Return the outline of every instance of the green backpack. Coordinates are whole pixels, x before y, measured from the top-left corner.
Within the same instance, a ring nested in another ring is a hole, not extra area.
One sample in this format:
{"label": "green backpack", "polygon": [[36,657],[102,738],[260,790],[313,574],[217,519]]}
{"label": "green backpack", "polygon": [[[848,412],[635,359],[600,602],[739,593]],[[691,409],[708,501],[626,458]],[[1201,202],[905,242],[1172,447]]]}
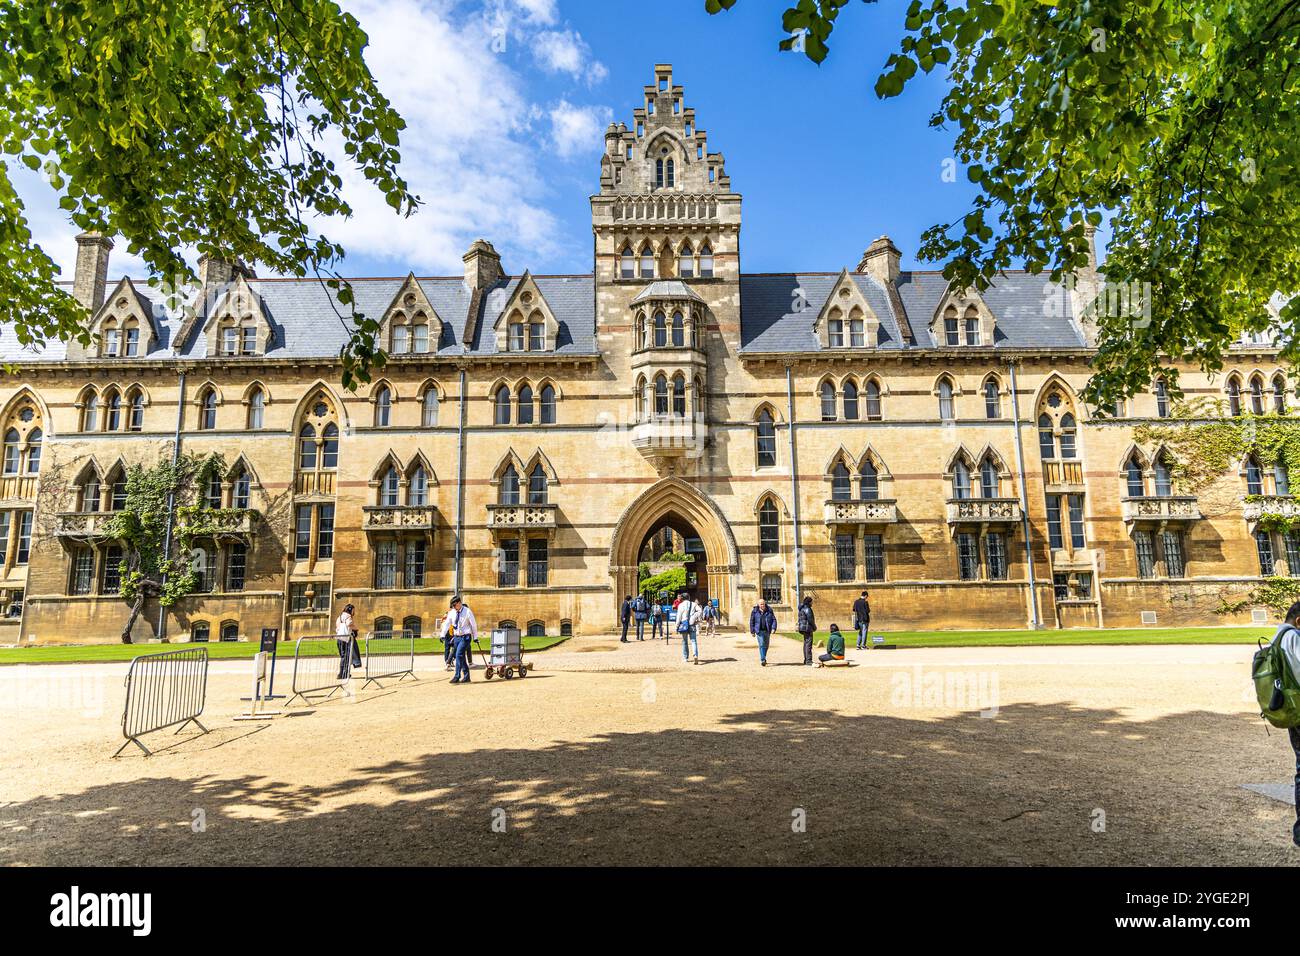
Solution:
{"label": "green backpack", "polygon": [[1283,628],[1271,643],[1260,646],[1254,656],[1252,673],[1262,717],[1275,727],[1286,729],[1300,726],[1300,688],[1282,647],[1282,638],[1290,628]]}

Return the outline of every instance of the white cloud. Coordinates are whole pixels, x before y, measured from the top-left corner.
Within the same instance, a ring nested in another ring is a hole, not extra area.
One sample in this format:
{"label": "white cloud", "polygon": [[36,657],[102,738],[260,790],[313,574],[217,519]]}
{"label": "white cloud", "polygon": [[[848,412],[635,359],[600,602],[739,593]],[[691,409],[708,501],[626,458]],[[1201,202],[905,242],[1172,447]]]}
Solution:
{"label": "white cloud", "polygon": [[548,112],[552,128],[552,140],[557,154],[566,159],[588,152],[597,152],[604,148],[603,133],[612,118],[612,112],[609,108],[594,106],[575,106],[566,100],[562,100]]}
{"label": "white cloud", "polygon": [[593,59],[590,48],[577,32],[567,31],[543,31],[531,39],[530,45],[535,58],[543,68],[553,73],[565,73],[577,79],[584,79],[591,85],[606,79],[609,70],[600,62]]}

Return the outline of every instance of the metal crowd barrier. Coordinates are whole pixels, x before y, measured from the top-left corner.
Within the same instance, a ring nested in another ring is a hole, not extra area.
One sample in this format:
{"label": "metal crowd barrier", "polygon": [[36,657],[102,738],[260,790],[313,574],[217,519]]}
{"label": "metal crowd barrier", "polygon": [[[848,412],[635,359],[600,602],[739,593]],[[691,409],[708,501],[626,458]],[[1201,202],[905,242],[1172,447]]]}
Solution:
{"label": "metal crowd barrier", "polygon": [[117,756],[133,741],[148,756],[153,754],[139,739],[142,735],[177,725],[177,734],[191,721],[205,734],[209,731],[198,719],[204,710],[208,667],[208,651],[200,647],[140,656],[132,660],[125,680],[126,696],[122,722],[123,733],[126,741],[113,756]]}
{"label": "metal crowd barrier", "polygon": [[378,680],[397,677],[400,682],[408,675],[415,680],[415,636],[412,631],[404,630],[400,632],[369,632],[365,640],[364,666],[365,679],[362,688],[373,682],[382,687]]}
{"label": "metal crowd barrier", "polygon": [[327,700],[342,688],[345,679],[339,676],[340,660],[336,638],[332,635],[300,637],[295,645],[291,695],[284,706],[288,706],[299,697],[310,704],[313,695],[325,694],[320,700]]}

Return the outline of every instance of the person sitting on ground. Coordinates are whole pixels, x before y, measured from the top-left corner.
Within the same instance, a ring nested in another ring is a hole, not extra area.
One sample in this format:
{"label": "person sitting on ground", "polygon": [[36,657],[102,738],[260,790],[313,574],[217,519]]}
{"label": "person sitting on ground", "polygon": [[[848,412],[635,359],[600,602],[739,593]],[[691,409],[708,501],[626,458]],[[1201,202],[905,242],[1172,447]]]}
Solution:
{"label": "person sitting on ground", "polygon": [[819,655],[819,661],[823,664],[833,661],[843,661],[845,657],[845,643],[844,638],[837,624],[831,623],[826,645],[827,653]]}

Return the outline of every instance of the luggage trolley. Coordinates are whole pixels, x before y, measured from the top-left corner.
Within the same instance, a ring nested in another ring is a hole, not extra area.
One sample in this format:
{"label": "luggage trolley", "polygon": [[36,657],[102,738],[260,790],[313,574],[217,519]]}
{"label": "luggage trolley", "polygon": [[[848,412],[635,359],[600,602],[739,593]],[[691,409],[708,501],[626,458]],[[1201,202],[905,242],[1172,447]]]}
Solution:
{"label": "luggage trolley", "polygon": [[[491,647],[484,673],[485,679],[490,680],[495,674],[506,680],[511,680],[516,674],[521,678],[526,677],[531,667],[522,661],[522,648],[520,631],[516,628],[498,628],[491,631]],[[484,652],[479,648],[480,656]]]}

